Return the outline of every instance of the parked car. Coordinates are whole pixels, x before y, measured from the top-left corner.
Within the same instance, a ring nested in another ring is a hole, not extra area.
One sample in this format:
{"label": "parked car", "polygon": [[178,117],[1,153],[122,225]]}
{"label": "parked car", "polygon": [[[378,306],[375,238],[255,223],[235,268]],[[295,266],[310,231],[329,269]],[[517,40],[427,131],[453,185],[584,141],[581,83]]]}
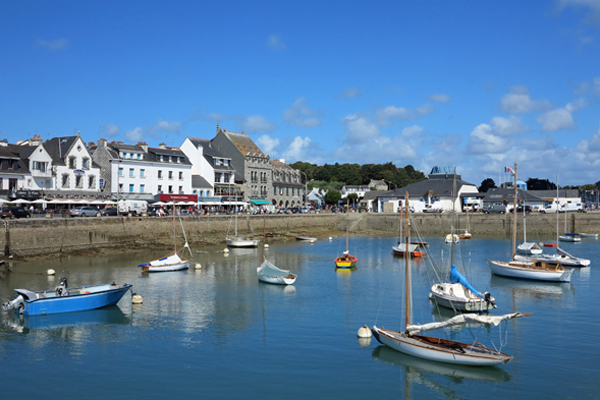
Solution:
{"label": "parked car", "polygon": [[443,212],[443,208],[440,207],[442,206],[438,206],[430,204],[426,204],[424,209],[423,210],[424,213],[441,213]]}
{"label": "parked car", "polygon": [[299,207],[292,207],[290,208],[289,209],[290,213],[295,214],[300,213],[301,211]]}
{"label": "parked car", "polygon": [[115,216],[119,215],[118,210],[116,207],[106,207],[101,211],[101,215],[104,216]]}
{"label": "parked car", "polygon": [[77,207],[71,210],[70,213],[71,217],[78,217],[76,216],[85,217],[89,217],[87,216],[96,217],[100,217],[101,215],[100,211],[97,208],[89,206],[85,206],[81,207]]}
{"label": "parked car", "polygon": [[20,207],[12,207],[8,206],[6,207],[2,207],[1,211],[0,212],[0,217],[1,219],[8,218],[12,219],[19,218],[30,218],[31,214],[27,211],[24,209]]}
{"label": "parked car", "polygon": [[564,204],[563,204],[559,210],[560,213],[567,212],[575,211],[580,212],[585,212],[584,208],[582,203],[573,203],[569,202]]}
{"label": "parked car", "polygon": [[[525,213],[529,213],[533,211],[532,210],[531,206],[527,205],[525,205]],[[522,205],[518,205],[516,210],[518,214],[519,213],[523,213],[523,207]],[[509,211],[506,212],[512,212],[512,208],[514,207],[511,207]]]}
{"label": "parked car", "polygon": [[488,214],[493,213],[497,213],[504,214],[506,211],[506,206],[502,204],[488,204],[484,206],[483,211],[484,213]]}

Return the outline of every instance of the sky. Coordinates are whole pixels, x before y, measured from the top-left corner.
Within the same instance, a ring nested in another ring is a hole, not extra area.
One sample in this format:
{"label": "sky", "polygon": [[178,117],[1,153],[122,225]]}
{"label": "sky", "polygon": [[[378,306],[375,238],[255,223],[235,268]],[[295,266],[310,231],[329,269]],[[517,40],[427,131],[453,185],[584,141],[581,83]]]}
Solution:
{"label": "sky", "polygon": [[179,147],[188,136],[213,139],[218,124],[222,129],[248,134],[270,159],[283,159],[288,164],[300,161],[321,165],[339,163],[411,165],[427,175],[434,166],[456,166],[464,181],[479,185],[488,177],[496,182],[513,179],[503,171],[518,164],[518,179],[539,178],[569,186],[600,182],[600,0],[398,1],[132,1],[31,1],[3,2],[0,13],[0,137],[12,143],[39,135],[44,139],[80,133],[87,143],[103,138],[133,144],[143,140],[155,148],[161,143]]}

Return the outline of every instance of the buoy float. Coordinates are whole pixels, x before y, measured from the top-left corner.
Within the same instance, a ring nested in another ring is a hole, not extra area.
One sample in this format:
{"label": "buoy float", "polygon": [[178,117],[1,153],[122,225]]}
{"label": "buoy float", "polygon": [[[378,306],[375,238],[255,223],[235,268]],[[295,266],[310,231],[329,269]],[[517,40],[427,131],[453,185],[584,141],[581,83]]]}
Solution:
{"label": "buoy float", "polygon": [[51,276],[55,275],[55,270],[51,269],[48,269],[47,271],[47,275]]}
{"label": "buoy float", "polygon": [[268,244],[264,244],[264,247],[267,248],[270,246]]}
{"label": "buoy float", "polygon": [[197,270],[202,268],[201,264],[200,263],[196,263],[195,268]]}
{"label": "buoy float", "polygon": [[223,251],[224,253],[228,253],[229,251],[228,247],[227,249],[226,247]]}
{"label": "buoy float", "polygon": [[142,296],[137,294],[133,294],[132,297],[132,303],[135,304],[140,304],[144,301],[143,300]]}
{"label": "buoy float", "polygon": [[329,237],[330,242],[332,239],[332,237]]}
{"label": "buoy float", "polygon": [[311,240],[310,243],[313,244],[316,242],[313,240]]}
{"label": "buoy float", "polygon": [[365,325],[358,329],[358,337],[361,338],[371,338],[372,334],[371,330],[369,329],[367,325]]}

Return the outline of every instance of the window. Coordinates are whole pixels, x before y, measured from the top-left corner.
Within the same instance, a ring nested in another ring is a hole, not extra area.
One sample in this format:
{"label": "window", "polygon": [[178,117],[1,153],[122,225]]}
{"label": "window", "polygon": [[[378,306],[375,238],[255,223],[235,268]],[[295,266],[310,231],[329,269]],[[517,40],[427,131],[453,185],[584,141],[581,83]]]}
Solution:
{"label": "window", "polygon": [[277,193],[277,188],[278,187],[274,186],[274,195],[278,194]]}
{"label": "window", "polygon": [[140,169],[140,178],[145,178],[145,169]]}
{"label": "window", "polygon": [[140,192],[143,193],[145,192],[145,184],[140,184]]}
{"label": "window", "polygon": [[172,156],[169,156],[169,162],[172,162]]}
{"label": "window", "polygon": [[123,191],[123,184],[121,183],[119,183],[119,187],[118,190],[119,188],[119,193],[122,193]]}
{"label": "window", "polygon": [[168,193],[173,194],[173,187],[174,186],[170,185],[168,187]]}
{"label": "window", "polygon": [[68,162],[70,170],[71,169],[75,169],[76,167],[76,157],[72,156],[70,156]]}
{"label": "window", "polygon": [[163,162],[164,161],[163,156],[164,155],[160,155],[160,161]]}
{"label": "window", "polygon": [[46,172],[47,168],[47,164],[46,162],[42,162],[34,161],[33,164],[33,170],[35,170],[41,172]]}
{"label": "window", "polygon": [[141,160],[141,154],[138,153],[137,155],[137,159],[140,160]]}
{"label": "window", "polygon": [[178,192],[179,194],[183,194],[184,193],[183,188],[183,186],[179,186],[179,190]]}
{"label": "window", "polygon": [[68,188],[69,186],[69,175],[67,174],[63,174],[61,178],[61,187],[64,188]]}
{"label": "window", "polygon": [[286,187],[286,196],[289,195],[289,187]]}
{"label": "window", "polygon": [[134,168],[130,168],[129,171],[129,177],[132,178],[135,176],[134,173]]}
{"label": "window", "polygon": [[89,170],[89,165],[90,161],[89,158],[83,158],[82,161],[82,169],[87,170]]}
{"label": "window", "polygon": [[173,171],[168,171],[168,179],[173,179]]}
{"label": "window", "polygon": [[82,188],[83,186],[83,176],[79,174],[78,173],[75,177],[75,187],[78,188]]}
{"label": "window", "polygon": [[121,167],[119,167],[118,171],[118,175],[119,177],[123,177],[123,168]]}
{"label": "window", "polygon": [[163,178],[162,171],[163,170],[158,170],[158,179],[162,179]]}
{"label": "window", "polygon": [[181,170],[179,173],[179,180],[183,180],[183,173]]}
{"label": "window", "polygon": [[9,185],[8,189],[11,190],[16,190],[18,182],[19,181],[15,178],[9,178]]}
{"label": "window", "polygon": [[157,190],[159,194],[162,194],[162,185],[158,185]]}
{"label": "window", "polygon": [[129,191],[130,193],[134,192],[134,184],[129,184]]}
{"label": "window", "polygon": [[95,175],[94,177],[93,175],[88,177],[88,188],[92,189],[95,188]]}

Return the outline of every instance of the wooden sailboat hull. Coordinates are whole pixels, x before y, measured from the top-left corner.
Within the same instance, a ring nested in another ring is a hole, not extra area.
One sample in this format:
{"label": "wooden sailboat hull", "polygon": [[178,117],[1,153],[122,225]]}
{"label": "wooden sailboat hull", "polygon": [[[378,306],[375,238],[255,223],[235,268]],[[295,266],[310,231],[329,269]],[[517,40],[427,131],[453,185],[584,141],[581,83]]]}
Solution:
{"label": "wooden sailboat hull", "polygon": [[458,311],[479,312],[483,312],[488,311],[494,308],[495,299],[491,297],[489,302],[476,295],[459,283],[439,283],[433,285],[429,297],[439,305],[451,309]]}
{"label": "wooden sailboat hull", "polygon": [[404,243],[400,243],[396,246],[392,246],[393,254],[400,256],[404,256],[408,253],[412,258],[418,258],[423,256],[425,252],[419,249],[418,245],[412,243],[408,246]]}
{"label": "wooden sailboat hull", "polygon": [[455,341],[420,335],[416,335],[410,336],[403,332],[388,330],[374,326],[372,330],[374,337],[381,343],[397,351],[417,357],[434,361],[454,364],[476,366],[492,366],[506,363],[513,358],[509,355],[481,346],[468,344]]}
{"label": "wooden sailboat hull", "polygon": [[356,267],[357,262],[358,258],[352,255],[348,254],[349,255],[339,257],[334,260],[335,263],[337,268],[351,268]]}
{"label": "wooden sailboat hull", "polygon": [[558,266],[552,266],[539,262],[513,261],[507,262],[487,260],[489,266],[493,275],[524,279],[545,281],[566,282],[570,282],[571,277],[573,270],[566,270]]}
{"label": "wooden sailboat hull", "polygon": [[142,271],[151,273],[152,272],[169,272],[176,271],[185,270],[189,269],[189,263],[186,259],[184,262],[180,263],[163,265],[159,266],[142,266]]}

